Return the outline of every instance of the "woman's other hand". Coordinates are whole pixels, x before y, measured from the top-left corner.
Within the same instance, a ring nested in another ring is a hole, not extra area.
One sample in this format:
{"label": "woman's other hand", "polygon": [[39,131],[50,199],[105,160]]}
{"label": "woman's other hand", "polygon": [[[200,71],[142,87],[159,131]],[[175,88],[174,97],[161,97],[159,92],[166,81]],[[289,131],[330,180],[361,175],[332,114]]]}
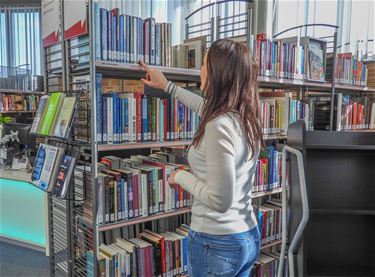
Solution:
{"label": "woman's other hand", "polygon": [[145,84],[153,88],[159,89],[164,91],[166,87],[168,82],[166,78],[162,72],[156,69],[153,69],[149,68],[147,64],[142,60],[141,61],[140,59],[139,64],[146,72],[146,78],[141,78],[141,81]]}

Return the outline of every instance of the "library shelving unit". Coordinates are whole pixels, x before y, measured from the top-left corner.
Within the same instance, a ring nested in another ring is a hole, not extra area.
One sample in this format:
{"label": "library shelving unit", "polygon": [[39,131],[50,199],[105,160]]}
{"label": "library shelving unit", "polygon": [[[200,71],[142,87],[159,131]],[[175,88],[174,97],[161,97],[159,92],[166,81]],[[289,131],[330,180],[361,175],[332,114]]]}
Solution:
{"label": "library shelving unit", "polygon": [[[65,40],[63,31],[60,32],[60,42],[44,48],[45,82],[45,92],[50,93],[56,91],[67,92],[81,90],[84,96],[80,103],[86,112],[86,126],[87,136],[86,140],[79,139],[73,134],[71,141],[67,142],[60,142],[74,145],[79,148],[81,161],[84,165],[83,170],[75,172],[70,185],[67,199],[61,199],[48,193],[49,247],[51,276],[57,276],[61,274],[68,276],[91,276],[98,276],[98,257],[100,238],[101,233],[122,227],[139,225],[148,222],[174,216],[179,218],[186,223],[191,208],[182,208],[175,211],[162,213],[146,217],[120,221],[115,223],[99,224],[97,220],[98,198],[97,163],[103,155],[112,154],[147,153],[152,148],[179,146],[185,147],[190,144],[192,140],[182,140],[159,142],[112,144],[101,144],[97,142],[96,135],[96,101],[96,88],[95,77],[98,72],[105,78],[130,79],[138,79],[144,76],[144,72],[138,65],[97,60],[95,54],[94,1],[90,0],[87,3],[87,24],[88,34]],[[155,67],[162,71],[169,80],[188,83],[198,83],[200,79],[198,70],[163,67]],[[274,194],[280,193],[280,188],[272,191],[253,193],[253,199],[268,197]],[[60,25],[64,26],[63,22],[69,14],[64,13],[64,1],[60,1]],[[264,140],[286,140],[286,135],[266,135]],[[86,255],[87,249],[92,250],[93,257],[90,264]],[[261,247],[265,248],[279,244],[280,241],[274,241]],[[47,138],[47,141],[52,143],[53,139]]]}
{"label": "library shelving unit", "polygon": [[[80,102],[86,112],[86,141],[73,139],[73,143],[80,145],[81,157],[85,161],[84,174],[80,173],[75,174],[70,188],[68,200],[63,200],[48,194],[49,242],[51,277],[61,273],[68,276],[91,276],[89,272],[98,277],[98,254],[101,233],[122,227],[131,226],[174,216],[185,218],[190,213],[190,209],[186,208],[145,217],[105,224],[98,224],[97,216],[98,202],[98,172],[97,163],[102,156],[116,154],[122,155],[133,153],[147,153],[153,148],[180,146],[184,147],[190,144],[191,140],[182,140],[159,142],[108,144],[99,144],[96,137],[97,124],[95,119],[97,111],[96,102],[96,74],[102,74],[103,78],[132,79],[137,79],[144,77],[145,73],[138,65],[96,60],[94,5],[94,0],[87,0],[87,26],[88,34],[68,39],[64,39],[64,32],[61,32],[61,42],[44,48],[45,82],[45,92],[61,91],[65,92],[80,90],[85,92]],[[238,31],[250,40],[252,1],[236,1],[248,4],[246,12],[229,17],[221,17],[211,18],[208,23],[197,26],[188,23],[189,18],[199,11],[196,11],[186,18],[187,38],[200,34],[203,28],[210,33],[210,42],[222,37],[230,37],[233,33]],[[266,88],[286,88],[304,91],[314,90],[332,94],[334,84],[259,77],[259,86]],[[163,72],[169,80],[188,83],[197,83],[200,79],[198,70],[184,69],[165,67],[155,67]],[[258,199],[281,193],[281,188],[268,192],[258,192],[253,194],[253,199]],[[355,91],[362,90],[366,92],[375,91],[374,89],[337,85],[335,90]],[[264,135],[265,140],[277,142],[286,140],[286,135]],[[219,10],[219,6],[229,1],[218,1],[198,9],[215,9]],[[60,1],[60,15],[61,26],[65,26],[62,21],[70,15],[64,13],[64,2]],[[90,264],[86,255],[86,249],[92,250],[92,261]],[[265,248],[280,244],[280,241],[275,241],[261,247]]]}

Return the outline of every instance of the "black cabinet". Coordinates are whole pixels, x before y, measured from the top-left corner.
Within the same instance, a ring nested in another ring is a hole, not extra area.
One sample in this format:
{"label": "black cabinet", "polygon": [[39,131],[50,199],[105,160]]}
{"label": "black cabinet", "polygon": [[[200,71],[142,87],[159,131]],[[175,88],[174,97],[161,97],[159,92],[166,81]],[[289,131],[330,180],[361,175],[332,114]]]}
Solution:
{"label": "black cabinet", "polygon": [[[295,254],[298,276],[375,276],[375,132],[347,132],[305,131],[303,122],[296,122],[289,127],[288,136],[288,145],[300,149],[304,157],[306,181],[309,209],[309,219],[298,249]],[[298,192],[293,191],[293,181],[292,179],[290,197],[291,208],[290,227],[289,232],[293,233],[295,224],[299,219],[298,207],[300,202]],[[290,162],[293,168],[293,157]]]}

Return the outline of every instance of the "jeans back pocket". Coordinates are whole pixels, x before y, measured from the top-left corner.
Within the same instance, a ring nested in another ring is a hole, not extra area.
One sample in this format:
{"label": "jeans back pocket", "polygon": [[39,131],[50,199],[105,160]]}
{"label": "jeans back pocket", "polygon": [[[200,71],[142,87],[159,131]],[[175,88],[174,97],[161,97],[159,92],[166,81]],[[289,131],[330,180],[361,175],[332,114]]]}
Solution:
{"label": "jeans back pocket", "polygon": [[229,244],[233,242],[228,240],[228,244],[212,243],[205,242],[204,265],[206,273],[212,276],[225,277],[233,276],[237,272],[238,262],[241,255],[241,251],[242,247],[240,244]]}

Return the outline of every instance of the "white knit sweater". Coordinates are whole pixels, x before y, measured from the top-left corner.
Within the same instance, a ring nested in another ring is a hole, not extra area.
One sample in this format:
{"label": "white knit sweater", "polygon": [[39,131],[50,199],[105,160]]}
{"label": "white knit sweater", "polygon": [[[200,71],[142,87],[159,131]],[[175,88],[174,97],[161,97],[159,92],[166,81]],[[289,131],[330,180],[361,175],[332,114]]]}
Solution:
{"label": "white knit sweater", "polygon": [[[241,130],[237,114],[233,113],[228,113],[213,120],[206,125],[204,137],[198,147],[191,146],[188,155],[188,160],[193,173],[181,171],[176,174],[175,182],[179,184],[187,191],[193,195],[193,201],[191,227],[194,231],[217,235],[232,234],[247,231],[257,225],[251,202],[251,189],[253,185],[259,151],[249,160],[248,146]],[[203,98],[169,82],[164,91],[170,93],[191,109],[201,114],[203,107]]]}

